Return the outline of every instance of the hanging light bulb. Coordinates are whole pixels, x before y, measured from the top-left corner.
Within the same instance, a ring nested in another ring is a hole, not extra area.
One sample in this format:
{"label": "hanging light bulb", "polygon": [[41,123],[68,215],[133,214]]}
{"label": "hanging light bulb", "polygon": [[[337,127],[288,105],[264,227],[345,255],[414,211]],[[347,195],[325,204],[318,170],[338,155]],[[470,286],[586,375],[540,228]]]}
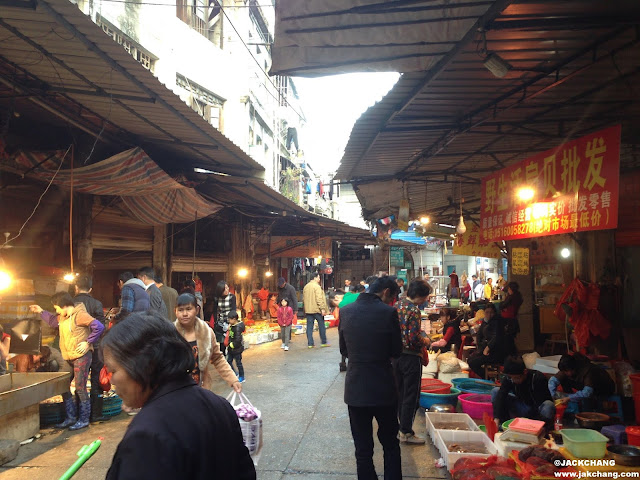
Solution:
{"label": "hanging light bulb", "polygon": [[463,201],[461,189],[461,183],[459,184],[460,188],[460,216],[459,221],[456,228],[456,232],[461,235],[465,233],[466,231],[466,226],[464,222],[462,205]]}
{"label": "hanging light bulb", "polygon": [[456,228],[456,232],[461,235],[465,233],[467,229],[466,228],[466,224],[465,226],[463,215],[461,214]]}

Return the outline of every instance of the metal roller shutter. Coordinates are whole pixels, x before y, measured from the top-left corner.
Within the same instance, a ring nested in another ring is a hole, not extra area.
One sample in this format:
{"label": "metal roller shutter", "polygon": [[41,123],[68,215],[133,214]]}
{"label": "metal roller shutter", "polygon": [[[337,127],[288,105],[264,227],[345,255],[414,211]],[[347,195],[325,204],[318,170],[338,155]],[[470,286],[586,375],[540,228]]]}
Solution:
{"label": "metal roller shutter", "polygon": [[130,271],[134,273],[140,268],[144,266],[150,266],[152,263],[152,252],[118,252],[111,250],[93,250],[93,258],[94,270],[109,270]]}
{"label": "metal roller shutter", "polygon": [[[207,255],[197,254],[195,261],[195,272],[215,272],[226,273],[228,270],[228,259],[226,255]],[[189,256],[173,256],[171,260],[171,270],[174,272],[191,272],[193,267],[193,257]]]}

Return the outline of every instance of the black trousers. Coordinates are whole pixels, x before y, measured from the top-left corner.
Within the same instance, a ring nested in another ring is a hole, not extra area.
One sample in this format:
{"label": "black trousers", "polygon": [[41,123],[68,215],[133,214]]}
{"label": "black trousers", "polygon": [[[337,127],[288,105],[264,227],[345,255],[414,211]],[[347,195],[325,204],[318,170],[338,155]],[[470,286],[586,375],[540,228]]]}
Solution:
{"label": "black trousers", "polygon": [[384,456],[384,480],[402,480],[401,455],[398,437],[397,405],[393,404],[388,406],[357,407],[349,405],[348,407],[352,436],[354,441],[358,480],[378,480],[373,461],[374,446],[372,421],[375,417],[378,424],[377,436],[383,448]]}
{"label": "black trousers", "polygon": [[99,341],[94,345],[94,349],[92,357],[92,361],[90,367],[91,389],[91,396],[97,396],[103,393],[103,391],[100,385],[100,372],[104,366],[102,349]]}
{"label": "black trousers", "polygon": [[399,431],[405,434],[414,434],[413,428],[413,424],[417,410],[419,406],[422,366],[421,359],[418,355],[403,354],[393,361],[396,384],[398,395],[398,407]]}
{"label": "black trousers", "polygon": [[485,376],[484,367],[485,364],[501,364],[504,362],[505,356],[504,354],[496,355],[491,354],[487,356],[482,354],[482,352],[475,352],[468,358],[467,362],[471,370],[479,377],[484,379]]}

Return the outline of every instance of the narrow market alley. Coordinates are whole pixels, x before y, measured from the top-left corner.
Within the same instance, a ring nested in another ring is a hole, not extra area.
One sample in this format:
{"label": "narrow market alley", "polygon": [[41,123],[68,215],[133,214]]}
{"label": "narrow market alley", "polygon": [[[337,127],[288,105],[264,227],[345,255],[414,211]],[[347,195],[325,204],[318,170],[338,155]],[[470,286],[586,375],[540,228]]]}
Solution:
{"label": "narrow market alley", "polygon": [[[319,480],[355,480],[355,461],[346,405],[343,401],[344,373],[339,373],[338,331],[334,328],[328,330],[329,348],[308,349],[305,335],[294,336],[289,352],[282,351],[279,341],[251,347],[243,356],[247,379],[243,387],[247,396],[262,413],[264,421],[264,446],[257,466],[258,480],[298,479]],[[124,434],[131,417],[121,414],[108,422],[75,432],[43,429],[41,438],[21,447],[18,458],[0,468],[0,479],[5,480],[29,479],[40,480],[58,478],[76,459],[76,453],[84,445],[103,437],[102,446],[73,478],[79,480],[92,480],[104,478],[118,443]],[[427,441],[426,445],[402,445],[403,476],[409,479],[448,478],[447,470],[434,468],[434,461],[437,457],[436,449]],[[380,478],[382,478],[382,449],[376,438],[375,445],[375,464]],[[416,433],[425,434],[424,413],[420,411],[416,420]],[[229,389],[219,380],[213,389],[219,394],[228,395]],[[176,405],[176,421],[180,422],[180,407]]]}

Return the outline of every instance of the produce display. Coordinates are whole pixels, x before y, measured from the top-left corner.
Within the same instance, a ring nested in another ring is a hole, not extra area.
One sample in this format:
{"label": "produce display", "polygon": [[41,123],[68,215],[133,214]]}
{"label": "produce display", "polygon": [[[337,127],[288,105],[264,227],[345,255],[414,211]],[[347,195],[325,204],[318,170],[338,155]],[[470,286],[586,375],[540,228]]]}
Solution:
{"label": "produce display", "polygon": [[254,333],[268,333],[274,331],[280,331],[280,326],[276,323],[271,323],[264,321],[257,321],[252,325],[245,328],[245,333],[249,334]]}

